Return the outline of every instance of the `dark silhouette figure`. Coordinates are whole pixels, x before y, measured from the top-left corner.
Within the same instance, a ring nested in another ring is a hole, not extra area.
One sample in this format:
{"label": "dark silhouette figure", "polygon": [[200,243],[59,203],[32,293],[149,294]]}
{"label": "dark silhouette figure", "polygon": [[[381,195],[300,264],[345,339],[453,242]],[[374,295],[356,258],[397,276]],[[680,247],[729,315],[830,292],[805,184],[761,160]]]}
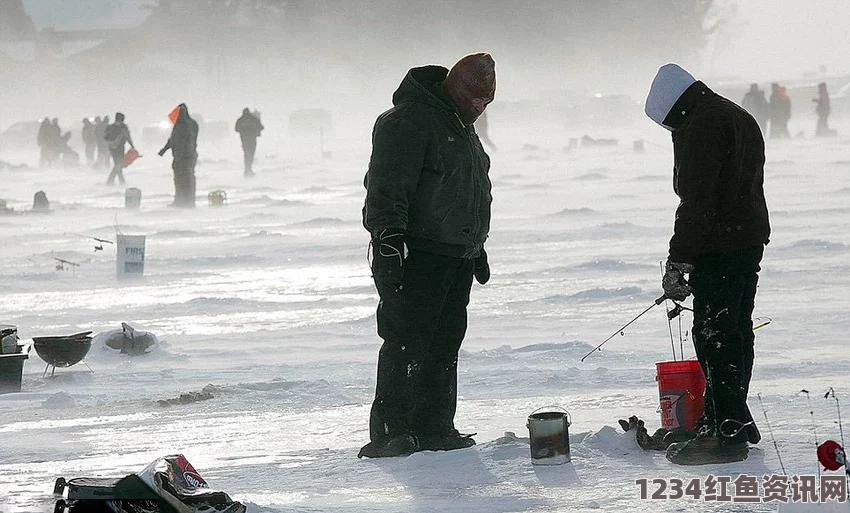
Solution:
{"label": "dark silhouette figure", "polygon": [[828,118],[830,114],[830,101],[827,87],[825,82],[821,82],[818,86],[818,98],[812,99],[816,104],[815,111],[818,117],[816,129],[816,136],[834,136],[836,132],[829,128],[828,123]]}
{"label": "dark silhouette figure", "polygon": [[94,168],[104,169],[109,168],[109,161],[110,155],[108,143],[105,138],[106,130],[110,123],[110,119],[109,116],[105,116],[102,121],[100,117],[95,117],[95,133],[97,152],[97,156]]}
{"label": "dark silhouette figure", "polygon": [[95,152],[97,145],[96,126],[87,118],[83,119],[82,137],[85,148],[86,161],[90,166],[94,164]]}
{"label": "dark silhouette figure", "polygon": [[264,128],[258,116],[252,114],[248,107],[244,108],[241,116],[236,122],[235,129],[240,135],[244,156],[244,177],[250,177],[254,175],[252,167],[256,149],[257,139],[261,134],[261,132]]}
{"label": "dark silhouette figure", "polygon": [[56,164],[60,157],[62,142],[62,134],[58,118],[53,118],[48,128],[48,136],[47,140],[50,165]]}
{"label": "dark silhouette figure", "polygon": [[58,158],[64,167],[78,167],[80,164],[79,154],[71,148],[69,143],[72,133],[67,131],[65,134],[61,135],[57,143],[56,152]]}
{"label": "dark silhouette figure", "polygon": [[125,144],[129,143],[131,148],[135,148],[131,138],[129,130],[124,122],[125,116],[119,112],[115,116],[115,122],[107,127],[104,137],[108,145],[109,151],[113,160],[113,168],[107,180],[107,185],[113,185],[117,176],[120,186],[126,183],[123,173],[125,149]]}
{"label": "dark silhouette figure", "polygon": [[767,127],[770,116],[770,106],[763,90],[759,89],[758,84],[752,83],[748,92],[745,95],[742,102],[742,107],[748,111],[757,121],[761,129],[763,134],[767,132]]}
{"label": "dark silhouette figure", "polygon": [[174,175],[175,197],[172,206],[186,208],[195,208],[196,190],[195,167],[197,160],[197,140],[199,128],[197,122],[190,117],[187,106],[182,103],[178,106],[180,110],[171,134],[166,144],[158,153],[162,157],[167,150],[171,149],[173,158],[172,167]]}
{"label": "dark silhouette figure", "polygon": [[42,167],[49,167],[52,163],[50,143],[51,125],[50,121],[48,117],[44,117],[40,123],[37,135],[37,143],[40,148],[40,156],[39,165]]}
{"label": "dark silhouette figure", "polygon": [[787,94],[786,88],[782,87],[777,83],[771,84],[772,92],[769,103],[771,116],[770,139],[785,139],[791,137],[787,126],[791,116],[791,101]]}

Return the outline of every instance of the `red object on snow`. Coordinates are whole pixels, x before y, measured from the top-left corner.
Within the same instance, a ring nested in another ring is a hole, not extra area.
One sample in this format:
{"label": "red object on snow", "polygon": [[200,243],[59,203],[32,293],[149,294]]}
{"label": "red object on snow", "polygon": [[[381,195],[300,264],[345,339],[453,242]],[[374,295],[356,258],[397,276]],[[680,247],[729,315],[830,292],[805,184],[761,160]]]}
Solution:
{"label": "red object on snow", "polygon": [[669,430],[680,428],[689,431],[693,431],[696,423],[703,412],[704,406],[704,394],[706,383],[700,364],[695,360],[660,362],[656,364],[657,370],[656,382],[658,382],[662,427]]}
{"label": "red object on snow", "polygon": [[180,106],[177,106],[170,112],[168,116],[172,124],[176,124],[176,122],[181,110]]}
{"label": "red object on snow", "polygon": [[[842,446],[836,442],[831,440],[827,440],[817,448],[817,455],[819,462],[823,465],[826,470],[834,471],[839,469],[844,463],[844,451]],[[838,457],[837,452],[840,452],[841,456],[841,462]]]}
{"label": "red object on snow", "polygon": [[133,163],[136,159],[141,156],[135,148],[131,148],[123,157],[122,162],[125,167]]}

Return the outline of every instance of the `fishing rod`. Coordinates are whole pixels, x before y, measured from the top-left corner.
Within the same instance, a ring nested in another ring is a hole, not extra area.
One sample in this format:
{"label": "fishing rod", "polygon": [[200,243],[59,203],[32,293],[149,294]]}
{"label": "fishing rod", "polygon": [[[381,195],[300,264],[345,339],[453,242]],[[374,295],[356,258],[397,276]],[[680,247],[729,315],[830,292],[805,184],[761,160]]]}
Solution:
{"label": "fishing rod", "polygon": [[765,420],[773,445],[774,445],[783,475],[787,475],[782,460],[778,445],[772,431],[767,415],[765,407],[764,407],[760,393],[757,394],[759,403],[762,409]]}
{"label": "fishing rod", "polygon": [[[584,362],[586,358],[595,352],[600,350],[603,345],[619,334],[624,336],[624,330],[654,307],[659,305],[669,299],[665,294],[654,300],[653,304],[648,307],[590,351],[581,358],[579,362]],[[683,311],[688,311],[693,312],[693,309],[684,306],[676,301],[671,299],[674,305],[673,309],[667,310],[668,326],[671,332],[671,344],[673,347],[674,361],[675,359],[675,347],[672,334],[672,330],[669,326],[670,321],[675,318],[680,316]],[[758,317],[754,319],[755,323],[752,329],[755,331],[772,323],[772,318],[766,317]],[[681,339],[680,346],[683,356],[683,348],[681,348]]]}
{"label": "fishing rod", "polygon": [[765,317],[757,317],[753,320],[754,324],[752,330],[755,331],[768,325],[772,323],[772,318],[764,316]]}
{"label": "fishing rod", "polygon": [[832,397],[836,402],[837,413],[841,439],[841,444],[832,440],[827,440],[817,448],[817,456],[818,460],[824,467],[827,470],[835,471],[844,466],[846,475],[850,478],[850,468],[847,464],[847,458],[844,445],[843,429],[840,416],[840,408],[838,399],[834,392],[834,390],[831,386],[824,395],[824,398]]}
{"label": "fishing rod", "polygon": [[627,323],[616,331],[579,360],[582,362],[589,356],[595,352],[601,350],[602,346],[617,335],[624,335],[623,331],[630,325],[633,323],[656,306],[659,305],[667,299],[666,293],[658,298],[654,300],[653,304],[648,307]]}
{"label": "fishing rod", "polygon": [[74,235],[79,237],[88,238],[93,240],[97,242],[94,248],[94,251],[98,251],[103,250],[103,243],[114,244],[114,242],[110,240],[72,232],[66,232],[66,234]]}
{"label": "fishing rod", "polygon": [[[811,422],[812,429],[814,437],[814,443],[816,451],[819,445],[817,431],[814,416],[814,412],[811,404],[810,395],[809,391],[805,389],[801,389],[797,395],[803,393],[806,395],[809,408],[810,412]],[[820,466],[816,465],[818,480],[820,483]]]}

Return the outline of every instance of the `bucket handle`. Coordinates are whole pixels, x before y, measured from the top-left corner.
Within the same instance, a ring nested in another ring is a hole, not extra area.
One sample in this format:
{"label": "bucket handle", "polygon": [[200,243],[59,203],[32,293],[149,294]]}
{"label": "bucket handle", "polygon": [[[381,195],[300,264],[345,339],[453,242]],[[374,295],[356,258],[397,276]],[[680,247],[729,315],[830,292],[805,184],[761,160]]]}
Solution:
{"label": "bucket handle", "polygon": [[564,413],[566,416],[567,427],[571,425],[571,417],[568,411],[564,408],[560,406],[554,405],[550,405],[548,406],[544,406],[537,409],[533,411],[531,415],[533,415],[545,409],[558,409],[560,413]]}

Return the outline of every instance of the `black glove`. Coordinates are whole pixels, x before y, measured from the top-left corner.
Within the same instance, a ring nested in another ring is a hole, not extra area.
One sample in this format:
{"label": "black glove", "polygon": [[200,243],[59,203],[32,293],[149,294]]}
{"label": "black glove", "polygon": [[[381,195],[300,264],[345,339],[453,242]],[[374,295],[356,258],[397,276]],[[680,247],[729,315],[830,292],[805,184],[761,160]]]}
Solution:
{"label": "black glove", "polygon": [[665,268],[665,273],[662,280],[662,286],[667,298],[677,301],[683,301],[691,294],[692,290],[685,280],[684,275],[692,272],[694,268],[692,264],[675,262],[667,260]]}
{"label": "black glove", "polygon": [[484,285],[490,280],[490,269],[486,251],[482,248],[478,257],[475,258],[474,262],[473,273],[475,278],[478,283]]}
{"label": "black glove", "polygon": [[164,148],[162,149],[158,152],[158,154],[159,156],[163,156],[167,150]]}
{"label": "black glove", "polygon": [[374,280],[379,291],[388,289],[394,291],[399,291],[402,287],[401,282],[403,274],[405,253],[404,248],[404,232],[397,229],[384,229],[374,234],[372,240],[372,270]]}

